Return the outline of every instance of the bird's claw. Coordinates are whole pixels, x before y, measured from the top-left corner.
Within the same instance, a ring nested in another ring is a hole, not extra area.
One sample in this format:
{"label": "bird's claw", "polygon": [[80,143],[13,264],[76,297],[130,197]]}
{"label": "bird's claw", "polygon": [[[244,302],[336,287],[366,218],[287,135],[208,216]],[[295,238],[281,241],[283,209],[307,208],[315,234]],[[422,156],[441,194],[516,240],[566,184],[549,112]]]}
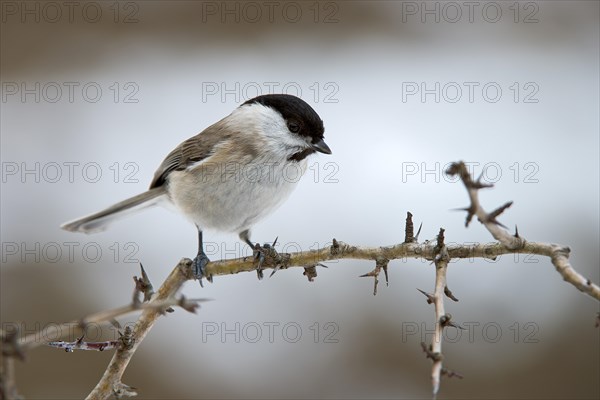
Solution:
{"label": "bird's claw", "polygon": [[257,262],[256,270],[258,279],[262,280],[264,276],[263,273],[263,269],[262,267],[264,263],[265,259],[265,251],[269,246],[269,244],[265,244],[264,246],[261,246],[258,242],[253,249],[255,262]]}
{"label": "bird's claw", "polygon": [[270,276],[274,276],[272,275],[279,270],[281,266],[280,261],[280,256],[275,249],[276,244],[278,239],[276,238],[272,244],[266,243],[261,246],[258,242],[253,247],[254,259],[257,264],[256,268],[259,281],[263,278],[263,267],[268,257],[270,264],[276,263],[276,266]]}
{"label": "bird's claw", "polygon": [[210,261],[205,253],[199,253],[194,259],[192,263],[194,279],[198,280],[201,286],[203,286],[202,278],[206,278],[208,282],[212,282],[212,276],[207,276],[205,273],[205,267]]}

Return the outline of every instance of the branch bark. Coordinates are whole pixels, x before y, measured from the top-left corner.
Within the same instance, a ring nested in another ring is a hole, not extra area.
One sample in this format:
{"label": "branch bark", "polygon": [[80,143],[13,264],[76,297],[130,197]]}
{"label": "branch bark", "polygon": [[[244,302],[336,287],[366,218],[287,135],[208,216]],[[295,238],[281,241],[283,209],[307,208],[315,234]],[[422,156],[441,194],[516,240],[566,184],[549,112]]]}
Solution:
{"label": "branch bark", "polygon": [[[280,254],[265,258],[262,268],[266,269],[314,266],[330,260],[353,259],[377,261],[377,259],[398,260],[413,258],[422,258],[433,262],[435,255],[435,243],[427,241],[423,243],[402,243],[390,246],[374,247],[367,247],[355,246],[333,239],[333,245],[319,249],[303,252]],[[520,244],[516,247],[510,243],[495,242],[474,244],[450,244],[446,246],[448,254],[451,259],[472,259],[479,258],[494,259],[499,256],[507,254],[528,254],[549,257],[559,273],[570,283],[593,298],[600,301],[600,287],[578,274],[570,265],[568,261],[569,248],[561,245],[546,243],[532,242],[521,239]],[[210,262],[206,267],[207,274],[213,276],[229,275],[257,270],[253,257],[242,257],[240,258]]]}

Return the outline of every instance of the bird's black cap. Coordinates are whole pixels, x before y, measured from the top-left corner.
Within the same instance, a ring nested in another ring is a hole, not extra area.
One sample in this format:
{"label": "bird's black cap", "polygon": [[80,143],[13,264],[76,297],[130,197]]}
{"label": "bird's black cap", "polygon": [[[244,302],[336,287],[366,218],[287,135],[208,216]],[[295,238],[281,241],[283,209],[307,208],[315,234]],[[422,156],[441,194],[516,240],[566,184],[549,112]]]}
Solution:
{"label": "bird's black cap", "polygon": [[322,141],[324,136],[324,127],[323,122],[317,113],[311,106],[301,99],[295,96],[286,94],[268,94],[256,97],[245,102],[241,106],[258,103],[276,110],[280,113],[287,123],[288,127],[292,124],[297,124],[299,128],[297,135],[311,138],[313,145]]}

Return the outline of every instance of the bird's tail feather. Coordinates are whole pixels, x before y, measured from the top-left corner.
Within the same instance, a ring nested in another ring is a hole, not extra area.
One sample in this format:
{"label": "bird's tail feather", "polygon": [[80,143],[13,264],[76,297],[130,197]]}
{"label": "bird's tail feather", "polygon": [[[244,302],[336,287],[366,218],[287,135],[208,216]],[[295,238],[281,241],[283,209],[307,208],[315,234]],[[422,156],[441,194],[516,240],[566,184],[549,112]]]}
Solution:
{"label": "bird's tail feather", "polygon": [[110,223],[117,219],[156,204],[166,195],[166,191],[164,187],[160,186],[147,191],[122,201],[96,213],[81,218],[61,225],[61,228],[70,231],[75,232],[92,233],[101,231],[107,228]]}

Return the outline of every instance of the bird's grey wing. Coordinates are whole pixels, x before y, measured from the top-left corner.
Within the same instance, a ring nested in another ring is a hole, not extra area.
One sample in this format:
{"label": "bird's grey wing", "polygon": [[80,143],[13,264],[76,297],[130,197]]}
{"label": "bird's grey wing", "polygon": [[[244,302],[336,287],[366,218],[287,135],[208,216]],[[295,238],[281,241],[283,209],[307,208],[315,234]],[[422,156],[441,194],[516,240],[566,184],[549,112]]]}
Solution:
{"label": "bird's grey wing", "polygon": [[223,125],[223,119],[203,131],[199,134],[190,138],[183,142],[170,152],[157,170],[151,183],[150,189],[161,186],[165,183],[168,176],[172,171],[184,170],[191,165],[207,158],[211,155],[218,144],[229,139]]}

